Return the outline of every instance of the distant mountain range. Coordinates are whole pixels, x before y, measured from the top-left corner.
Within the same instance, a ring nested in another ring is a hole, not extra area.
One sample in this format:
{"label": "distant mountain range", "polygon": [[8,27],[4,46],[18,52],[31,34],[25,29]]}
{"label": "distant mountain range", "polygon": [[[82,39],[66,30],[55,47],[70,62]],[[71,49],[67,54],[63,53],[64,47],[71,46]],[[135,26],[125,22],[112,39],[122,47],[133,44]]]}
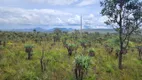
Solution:
{"label": "distant mountain range", "polygon": [[[44,29],[40,27],[36,27],[38,28],[26,29],[19,29],[5,30],[0,30],[1,31],[9,31],[22,32],[33,32],[33,30],[36,30],[38,32],[45,32],[50,33],[54,31],[56,29],[60,29],[62,31],[70,32],[74,32],[75,30],[76,29],[68,28],[56,28],[48,29]],[[92,33],[95,32],[106,33],[110,32],[108,33],[116,33],[116,31],[112,29],[104,29],[100,28],[102,29],[83,29],[82,32],[87,32]],[[141,32],[142,34],[142,29],[140,30]]]}
{"label": "distant mountain range", "polygon": [[47,32],[52,32],[56,29],[58,29],[62,31],[67,31],[67,32],[75,30],[71,28],[55,28],[47,30]]}
{"label": "distant mountain range", "polygon": [[36,30],[38,32],[52,32],[56,29],[60,29],[62,31],[73,31],[75,29],[69,28],[56,28],[50,29],[46,30],[48,29],[42,29],[44,28],[36,27],[38,28],[28,29],[18,29],[8,30],[10,31],[23,32],[33,32],[31,31]]}
{"label": "distant mountain range", "polygon": [[[56,28],[48,29],[44,29],[40,27],[36,27],[38,28],[26,29],[19,29],[7,30],[8,31],[24,32],[33,32],[33,30],[36,30],[38,32],[47,32],[51,33],[52,32],[56,29],[60,29],[62,31],[72,32],[76,29],[68,28]],[[107,33],[107,32],[111,33],[115,33],[115,30],[111,29],[84,29],[81,31],[86,32],[90,32],[90,33],[94,32]]]}

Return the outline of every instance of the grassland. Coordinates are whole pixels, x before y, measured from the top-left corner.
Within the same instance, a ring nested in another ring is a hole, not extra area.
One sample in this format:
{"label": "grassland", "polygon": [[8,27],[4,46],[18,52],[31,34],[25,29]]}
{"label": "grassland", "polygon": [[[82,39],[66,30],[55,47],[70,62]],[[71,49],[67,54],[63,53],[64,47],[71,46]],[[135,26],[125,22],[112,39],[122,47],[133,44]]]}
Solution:
{"label": "grassland", "polygon": [[[87,34],[89,33],[83,33],[82,39],[86,40],[91,42],[91,46],[87,46],[87,48],[83,49],[79,42],[80,38],[80,34],[76,33],[78,32],[72,33],[65,33],[59,32],[60,36],[60,40],[54,42],[53,37],[56,32],[54,33],[49,33],[51,34],[36,32],[27,33],[21,32],[23,33],[17,32],[0,32],[0,36],[1,41],[5,41],[7,45],[0,45],[0,80],[76,80],[75,77],[74,71],[75,65],[75,57],[82,54],[88,56],[88,51],[90,48],[94,48],[95,52],[95,56],[90,57],[91,61],[91,63],[86,74],[84,76],[83,80],[142,80],[142,62],[138,57],[138,52],[136,48],[133,47],[137,46],[142,45],[141,41],[137,42],[135,36],[133,36],[132,43],[133,48],[129,48],[127,54],[123,54],[123,69],[121,70],[118,69],[118,59],[115,54],[116,53],[115,49],[119,46],[117,45],[111,45],[109,46],[114,48],[111,54],[107,52],[104,46],[106,44],[111,44],[110,39],[113,39],[117,37],[117,34],[105,34],[93,33]],[[74,43],[78,46],[77,51],[73,51],[73,52],[72,56],[69,56],[67,50],[64,46],[62,40],[67,37],[67,42],[70,43]],[[33,55],[31,60],[27,60],[27,54],[24,47],[25,44],[30,44],[34,45],[33,51]],[[44,51],[44,58],[43,60],[45,64],[45,68],[44,72],[41,71],[41,67],[40,60],[43,52],[41,51]],[[130,50],[133,49],[134,51]]]}

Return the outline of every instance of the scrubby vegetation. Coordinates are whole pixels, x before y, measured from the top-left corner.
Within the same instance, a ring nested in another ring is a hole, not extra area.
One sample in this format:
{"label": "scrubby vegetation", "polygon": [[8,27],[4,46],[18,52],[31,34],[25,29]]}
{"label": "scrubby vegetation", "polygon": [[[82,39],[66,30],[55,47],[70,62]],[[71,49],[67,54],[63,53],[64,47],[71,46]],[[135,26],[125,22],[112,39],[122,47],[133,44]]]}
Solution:
{"label": "scrubby vegetation", "polygon": [[64,32],[57,30],[53,33],[49,33],[35,32],[37,31],[31,32],[0,32],[0,80],[142,80],[142,66],[141,53],[142,39],[142,35],[135,34],[134,33],[130,39],[131,43],[127,49],[127,53],[123,55],[123,68],[121,71],[118,67],[118,54],[120,50],[119,49],[118,34],[114,33],[100,34],[102,33],[83,33],[81,38],[79,31],[76,31],[72,33]]}

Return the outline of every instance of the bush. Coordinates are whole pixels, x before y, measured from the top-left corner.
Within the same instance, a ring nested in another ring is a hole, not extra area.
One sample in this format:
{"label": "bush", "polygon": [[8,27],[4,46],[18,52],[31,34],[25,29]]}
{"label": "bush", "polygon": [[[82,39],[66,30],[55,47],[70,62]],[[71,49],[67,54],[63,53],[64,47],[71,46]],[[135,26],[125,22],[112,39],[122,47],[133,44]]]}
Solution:
{"label": "bush", "polygon": [[69,56],[71,56],[73,51],[77,48],[77,45],[72,43],[68,43],[67,42],[66,47],[68,51]]}
{"label": "bush", "polygon": [[95,56],[95,52],[94,48],[93,48],[89,49],[88,53],[89,51],[89,56]]}
{"label": "bush", "polygon": [[33,45],[29,44],[26,44],[25,47],[25,52],[28,53],[28,58],[26,58],[30,60],[32,55],[33,49]]}
{"label": "bush", "polygon": [[81,45],[84,49],[87,48],[88,44],[88,41],[86,40],[81,40],[79,41]]}
{"label": "bush", "polygon": [[76,56],[75,59],[75,75],[77,80],[82,80],[85,74],[83,73],[87,72],[88,69],[90,64],[90,58],[88,56],[84,56],[80,55],[82,56]]}
{"label": "bush", "polygon": [[35,46],[31,44],[25,44],[25,46],[23,47],[28,48],[33,48]]}

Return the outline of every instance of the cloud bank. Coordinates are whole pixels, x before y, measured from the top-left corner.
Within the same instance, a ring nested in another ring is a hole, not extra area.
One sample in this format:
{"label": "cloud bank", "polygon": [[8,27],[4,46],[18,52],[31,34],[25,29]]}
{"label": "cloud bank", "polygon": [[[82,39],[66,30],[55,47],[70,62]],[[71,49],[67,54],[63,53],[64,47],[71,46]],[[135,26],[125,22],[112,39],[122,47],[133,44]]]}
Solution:
{"label": "cloud bank", "polygon": [[[16,8],[0,7],[0,24],[3,25],[1,24],[12,25],[34,25],[38,26],[36,25],[53,26],[61,26],[78,25],[79,27],[80,23],[80,15],[70,13],[57,10],[51,9],[28,9]],[[93,14],[89,14],[87,15],[83,15],[83,24],[86,28],[86,26],[89,28],[96,26],[104,26],[103,21],[107,19],[103,17],[94,16]]]}
{"label": "cloud bank", "polygon": [[38,3],[43,3],[51,5],[69,5],[74,3],[80,0],[28,0],[29,2]]}
{"label": "cloud bank", "polygon": [[[55,26],[60,27],[64,26],[68,28],[72,28],[75,25],[77,29],[80,25],[80,17],[82,13],[83,21],[83,27],[86,28],[103,28],[107,26],[104,23],[104,22],[107,18],[101,16],[99,12],[98,8],[100,9],[96,4],[98,4],[99,0],[0,0],[0,29],[5,28],[4,25],[8,26],[7,28],[12,26],[16,28],[18,27],[16,26],[22,27],[26,26],[33,27],[33,26],[38,27],[42,26],[47,27],[53,27]],[[92,9],[93,6],[94,8],[94,10],[90,10]],[[96,6],[98,7],[95,7]]]}
{"label": "cloud bank", "polygon": [[80,6],[83,6],[95,4],[98,0],[83,0],[78,4],[76,5]]}

